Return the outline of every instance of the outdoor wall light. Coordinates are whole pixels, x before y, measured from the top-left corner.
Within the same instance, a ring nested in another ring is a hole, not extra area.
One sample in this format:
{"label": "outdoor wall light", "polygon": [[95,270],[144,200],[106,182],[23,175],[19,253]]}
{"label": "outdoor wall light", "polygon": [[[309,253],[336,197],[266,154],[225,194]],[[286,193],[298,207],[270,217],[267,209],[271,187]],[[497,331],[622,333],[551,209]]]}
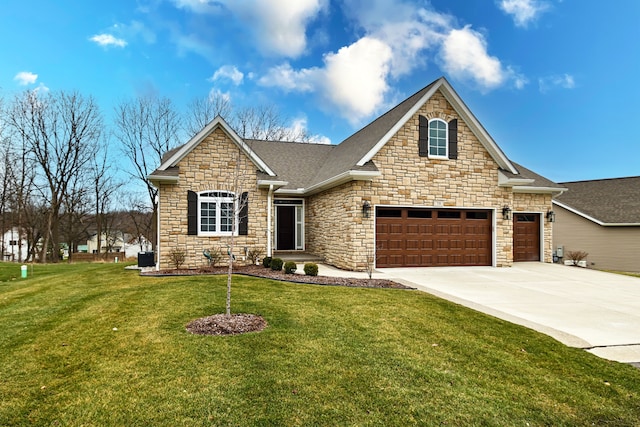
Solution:
{"label": "outdoor wall light", "polygon": [[364,218],[368,218],[370,217],[371,205],[369,201],[365,200],[362,205],[362,213]]}
{"label": "outdoor wall light", "polygon": [[555,222],[555,215],[554,211],[550,210],[549,210],[546,215],[548,222],[552,222],[551,223]]}
{"label": "outdoor wall light", "polygon": [[509,206],[505,205],[502,209],[502,213],[504,221],[505,220],[510,220],[511,218],[511,210]]}

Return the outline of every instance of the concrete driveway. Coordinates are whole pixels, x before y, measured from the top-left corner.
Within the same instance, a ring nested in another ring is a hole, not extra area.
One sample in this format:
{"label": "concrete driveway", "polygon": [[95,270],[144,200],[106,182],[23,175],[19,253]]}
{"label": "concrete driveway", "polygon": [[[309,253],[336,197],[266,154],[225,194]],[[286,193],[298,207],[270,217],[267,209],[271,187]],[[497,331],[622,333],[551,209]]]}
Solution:
{"label": "concrete driveway", "polygon": [[640,364],[640,278],[631,277],[574,267],[541,263],[517,263],[511,268],[476,267],[408,268],[378,269],[377,277],[391,279],[499,318],[534,329],[551,336],[567,345],[584,349],[603,358],[636,365]]}

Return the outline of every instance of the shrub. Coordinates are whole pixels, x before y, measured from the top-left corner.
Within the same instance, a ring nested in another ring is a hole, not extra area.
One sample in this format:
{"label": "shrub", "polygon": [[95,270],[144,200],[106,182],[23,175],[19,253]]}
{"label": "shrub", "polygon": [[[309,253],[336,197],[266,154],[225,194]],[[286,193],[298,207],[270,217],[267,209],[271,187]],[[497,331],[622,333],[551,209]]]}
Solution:
{"label": "shrub", "polygon": [[318,274],[318,265],[315,263],[305,263],[304,267],[304,271],[306,275],[313,276],[317,276]]}
{"label": "shrub", "polygon": [[264,257],[263,260],[262,265],[263,263],[263,267],[267,268],[271,267],[272,259],[272,257]]}
{"label": "shrub", "polygon": [[297,266],[295,262],[293,261],[287,261],[284,265],[284,270],[286,274],[292,274],[296,272],[297,268]]}
{"label": "shrub", "polygon": [[252,248],[247,252],[247,256],[253,265],[257,264],[258,260],[263,254],[263,250],[260,248]]}
{"label": "shrub", "polygon": [[284,261],[280,258],[272,258],[271,263],[271,269],[275,271],[279,271],[282,270],[283,262]]}
{"label": "shrub", "polygon": [[169,258],[171,262],[171,264],[175,266],[175,269],[180,269],[180,268],[185,261],[186,257],[186,256],[185,252],[180,250],[174,249],[169,254]]}
{"label": "shrub", "polygon": [[567,254],[567,259],[572,261],[573,265],[577,266],[579,262],[585,259],[588,255],[588,253],[584,251],[568,251]]}
{"label": "shrub", "polygon": [[222,253],[220,249],[221,248],[214,248],[210,250],[205,250],[204,249],[203,254],[207,259],[209,263],[209,266],[214,267],[222,260]]}

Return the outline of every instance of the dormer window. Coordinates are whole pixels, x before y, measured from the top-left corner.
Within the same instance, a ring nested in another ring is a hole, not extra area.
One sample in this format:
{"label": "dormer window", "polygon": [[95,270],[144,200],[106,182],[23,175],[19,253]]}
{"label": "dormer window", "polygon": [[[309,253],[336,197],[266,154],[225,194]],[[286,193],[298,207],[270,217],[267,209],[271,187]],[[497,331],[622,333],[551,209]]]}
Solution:
{"label": "dormer window", "polygon": [[437,159],[457,159],[458,155],[458,143],[457,134],[458,128],[457,123],[457,119],[453,119],[448,122],[439,118],[427,119],[425,116],[419,115],[419,156]]}
{"label": "dormer window", "polygon": [[428,137],[429,157],[442,158],[448,158],[447,153],[448,142],[447,133],[447,124],[444,120],[438,119],[431,119],[428,126],[429,132]]}

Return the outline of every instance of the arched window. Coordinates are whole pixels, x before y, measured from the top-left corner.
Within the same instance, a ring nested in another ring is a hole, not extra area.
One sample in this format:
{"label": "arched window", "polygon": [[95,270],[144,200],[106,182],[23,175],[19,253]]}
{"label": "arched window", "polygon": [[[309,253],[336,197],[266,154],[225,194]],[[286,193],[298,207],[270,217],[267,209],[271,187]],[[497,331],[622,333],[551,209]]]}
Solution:
{"label": "arched window", "polygon": [[428,130],[428,149],[429,157],[448,158],[448,125],[444,120],[436,118],[429,121]]}

